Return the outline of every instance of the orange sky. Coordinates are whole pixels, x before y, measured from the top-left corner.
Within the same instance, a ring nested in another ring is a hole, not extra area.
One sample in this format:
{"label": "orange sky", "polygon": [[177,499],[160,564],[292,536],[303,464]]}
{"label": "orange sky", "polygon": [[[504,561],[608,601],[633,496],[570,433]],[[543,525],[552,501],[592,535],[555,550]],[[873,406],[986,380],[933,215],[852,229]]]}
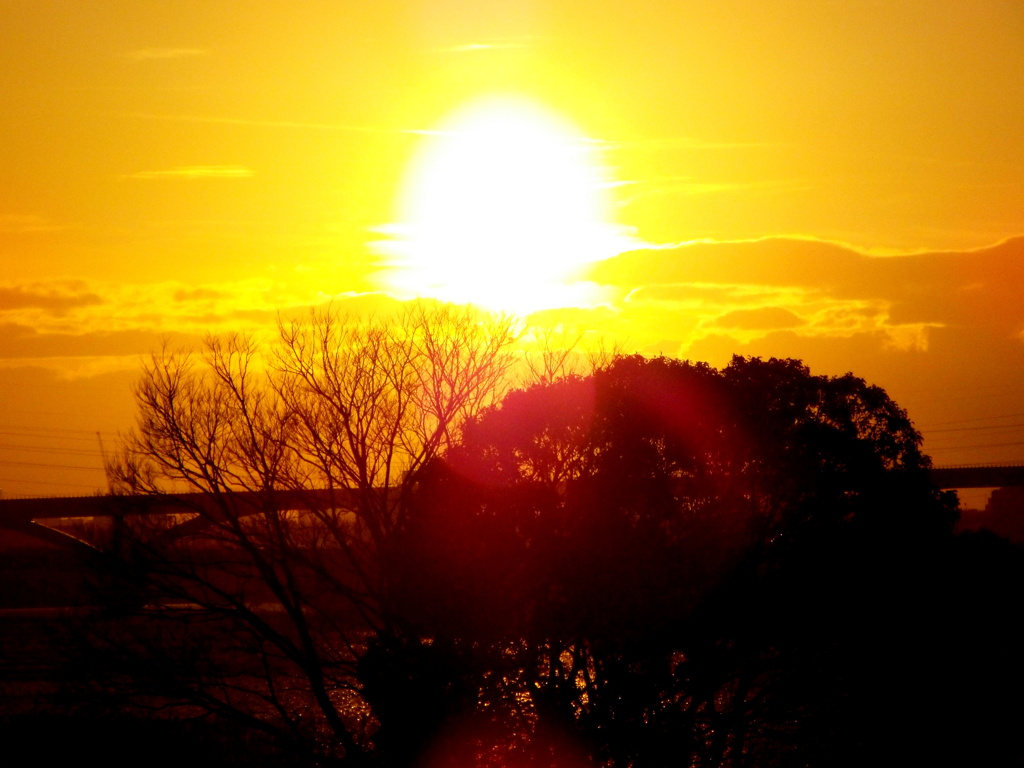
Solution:
{"label": "orange sky", "polygon": [[140,357],[166,338],[189,340],[209,331],[260,328],[283,309],[329,300],[365,308],[379,302],[388,255],[378,246],[400,217],[398,199],[410,165],[449,115],[475,100],[500,93],[534,101],[575,127],[606,181],[610,221],[639,248],[584,270],[602,298],[573,309],[553,308],[534,317],[536,323],[569,322],[621,338],[628,349],[726,362],[730,353],[803,357],[817,373],[853,372],[887,388],[926,433],[926,447],[939,462],[1024,461],[1024,242],[1024,168],[1024,5],[1014,0],[784,0],[768,3],[546,1],[218,2],[0,0],[0,487],[7,494],[88,492],[102,486],[97,430],[108,449],[133,415],[128,387]]}

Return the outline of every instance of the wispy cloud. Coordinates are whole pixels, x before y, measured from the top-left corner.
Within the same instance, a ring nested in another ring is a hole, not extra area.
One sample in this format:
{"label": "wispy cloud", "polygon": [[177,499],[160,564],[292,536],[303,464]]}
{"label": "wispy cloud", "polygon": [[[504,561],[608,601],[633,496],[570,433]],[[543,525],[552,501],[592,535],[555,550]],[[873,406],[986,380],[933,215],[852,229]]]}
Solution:
{"label": "wispy cloud", "polygon": [[293,129],[308,129],[343,132],[407,134],[422,135],[438,135],[438,131],[414,128],[401,128],[333,123],[281,120],[260,120],[254,119],[184,114],[129,113],[128,117],[145,120],[229,125]]}
{"label": "wispy cloud", "polygon": [[[0,326],[7,341],[6,356],[12,358],[15,348],[19,355],[35,356],[27,339],[44,336],[51,345],[63,337],[72,346],[75,339],[98,338],[142,339],[147,343],[128,350],[125,354],[143,353],[152,347],[148,340],[164,333],[177,333],[199,337],[208,332],[232,331],[263,332],[275,328],[278,313],[293,307],[302,307],[329,302],[355,309],[364,306],[377,309],[392,300],[384,296],[350,292],[326,294],[312,285],[303,288],[285,287],[268,279],[252,278],[232,282],[192,285],[175,281],[142,284],[94,283],[72,280],[0,284]],[[52,350],[42,356],[55,356],[66,352]],[[12,347],[14,337],[21,340]]]}
{"label": "wispy cloud", "polygon": [[56,283],[49,285],[22,285],[0,286],[0,313],[28,309],[40,310],[59,314],[73,308],[92,306],[102,304],[103,300],[94,291],[84,290],[83,286]]}
{"label": "wispy cloud", "polygon": [[618,149],[653,151],[692,150],[727,150],[754,149],[787,146],[784,142],[735,141],[708,140],[690,136],[679,136],[664,138],[645,138],[628,141],[615,142],[612,147]]}
{"label": "wispy cloud", "polygon": [[173,47],[159,47],[155,48],[135,49],[124,54],[127,58],[138,61],[149,60],[161,60],[191,58],[209,55],[209,51],[204,49],[195,48]]}
{"label": "wispy cloud", "polygon": [[238,179],[255,176],[255,172],[243,166],[225,165],[212,165],[210,166],[195,166],[181,167],[169,170],[145,171],[125,175],[124,178],[141,179]]}
{"label": "wispy cloud", "polygon": [[736,309],[719,316],[713,320],[713,324],[722,328],[748,330],[772,330],[797,328],[806,325],[807,321],[788,309],[776,306],[747,309]]}
{"label": "wispy cloud", "polygon": [[739,242],[696,242],[671,248],[638,250],[595,265],[590,277],[600,283],[628,291],[622,311],[645,317],[650,323],[667,329],[683,315],[689,320],[676,336],[684,349],[704,336],[715,335],[747,344],[774,332],[792,331],[796,337],[845,339],[867,334],[893,348],[927,350],[930,338],[944,329],[959,328],[1001,339],[1016,337],[1024,323],[1024,315],[1019,298],[1024,250],[1024,239],[1010,240],[990,248],[967,252],[939,252],[885,257],[871,256],[837,244],[812,239],[769,239]]}
{"label": "wispy cloud", "polygon": [[639,199],[660,196],[682,195],[689,196],[736,192],[748,192],[811,189],[815,186],[801,179],[728,182],[698,181],[690,177],[660,177],[644,182],[633,182],[632,187],[635,192],[626,199],[626,205]]}
{"label": "wispy cloud", "polygon": [[197,288],[182,288],[175,291],[172,296],[175,302],[201,301],[213,301],[225,298],[227,294],[224,290],[202,287]]}
{"label": "wispy cloud", "polygon": [[20,234],[51,231],[63,229],[61,225],[56,225],[40,215],[32,214],[0,214],[0,234]]}
{"label": "wispy cloud", "polygon": [[0,359],[8,360],[50,358],[115,357],[136,356],[158,348],[163,340],[173,335],[165,331],[136,329],[112,331],[59,332],[41,332],[32,327],[14,323],[0,323]]}
{"label": "wispy cloud", "polygon": [[521,50],[534,47],[540,38],[532,37],[475,42],[449,46],[436,49],[440,53],[447,53],[456,54],[495,51]]}

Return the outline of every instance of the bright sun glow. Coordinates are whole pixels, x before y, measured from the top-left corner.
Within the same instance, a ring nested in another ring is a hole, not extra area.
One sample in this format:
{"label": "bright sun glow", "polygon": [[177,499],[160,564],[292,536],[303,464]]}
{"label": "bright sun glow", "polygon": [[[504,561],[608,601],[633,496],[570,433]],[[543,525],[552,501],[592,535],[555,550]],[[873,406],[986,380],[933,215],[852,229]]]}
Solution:
{"label": "bright sun glow", "polygon": [[399,223],[388,231],[396,237],[387,244],[396,268],[389,279],[393,288],[406,295],[427,296],[521,313],[543,308],[593,304],[599,300],[594,285],[577,280],[580,267],[636,246],[621,227],[611,223],[607,194],[610,184],[595,156],[596,143],[583,137],[555,115],[528,101],[504,98],[481,101],[457,112],[430,136],[409,169],[399,200]]}

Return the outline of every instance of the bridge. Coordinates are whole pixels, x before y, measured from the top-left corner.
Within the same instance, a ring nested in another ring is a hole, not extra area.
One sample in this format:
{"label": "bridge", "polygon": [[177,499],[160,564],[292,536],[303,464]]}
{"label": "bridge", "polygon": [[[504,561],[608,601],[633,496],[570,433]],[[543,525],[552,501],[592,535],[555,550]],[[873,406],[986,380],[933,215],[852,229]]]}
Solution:
{"label": "bridge", "polygon": [[[13,530],[60,546],[85,545],[69,536],[37,521],[52,518],[115,517],[128,514],[163,515],[201,512],[217,514],[220,507],[211,495],[202,493],[184,493],[164,496],[124,496],[52,497],[0,499],[0,530]],[[351,509],[352,491],[347,489],[311,489],[303,491],[275,491],[272,498],[252,492],[232,492],[231,501],[241,514],[256,513],[264,503],[272,502],[277,509]],[[929,472],[933,481],[940,489],[1024,486],[1024,465],[975,464],[971,465],[935,467]]]}
{"label": "bridge", "polygon": [[352,509],[354,492],[348,488],[337,489],[279,490],[268,493],[239,491],[227,492],[220,499],[209,493],[190,492],[162,495],[97,495],[81,497],[48,497],[0,499],[0,531],[11,530],[63,547],[92,547],[72,536],[43,524],[40,520],[59,518],[67,519],[104,517],[116,518],[132,515],[157,516],[178,514],[201,513],[200,518],[180,523],[175,529],[181,536],[205,525],[204,515],[215,519],[223,514],[224,504],[229,504],[236,514],[243,516],[256,513],[271,503],[276,510]]}

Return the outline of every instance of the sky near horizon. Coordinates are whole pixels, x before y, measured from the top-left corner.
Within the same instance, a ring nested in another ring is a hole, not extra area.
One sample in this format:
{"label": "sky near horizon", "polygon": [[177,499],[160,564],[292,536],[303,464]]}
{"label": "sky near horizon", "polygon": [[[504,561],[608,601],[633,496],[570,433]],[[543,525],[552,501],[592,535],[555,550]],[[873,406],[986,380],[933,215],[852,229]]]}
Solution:
{"label": "sky near horizon", "polygon": [[[99,455],[133,419],[129,386],[143,356],[167,338],[187,342],[207,333],[271,326],[279,311],[330,301],[362,308],[419,293],[485,303],[488,276],[512,294],[532,293],[531,321],[609,334],[631,350],[727,363],[730,353],[801,357],[822,374],[854,373],[885,387],[918,424],[937,463],[1024,461],[1024,103],[1024,5],[1014,0],[807,0],[695,2],[384,0],[380,2],[0,1],[0,487],[8,494],[86,492],[102,485]],[[465,249],[447,268],[477,275],[444,295],[412,251],[426,220],[454,221],[472,200],[438,180],[473,176],[503,134],[492,130],[469,152],[467,137],[497,114],[524,118],[509,164],[483,167],[520,185],[502,204],[555,222],[532,239],[517,239],[521,223],[467,215],[464,231],[427,233],[436,248]],[[532,106],[461,122],[473,105],[495,101]],[[515,283],[523,275],[545,275],[550,293]],[[594,192],[587,210],[566,204]]]}

